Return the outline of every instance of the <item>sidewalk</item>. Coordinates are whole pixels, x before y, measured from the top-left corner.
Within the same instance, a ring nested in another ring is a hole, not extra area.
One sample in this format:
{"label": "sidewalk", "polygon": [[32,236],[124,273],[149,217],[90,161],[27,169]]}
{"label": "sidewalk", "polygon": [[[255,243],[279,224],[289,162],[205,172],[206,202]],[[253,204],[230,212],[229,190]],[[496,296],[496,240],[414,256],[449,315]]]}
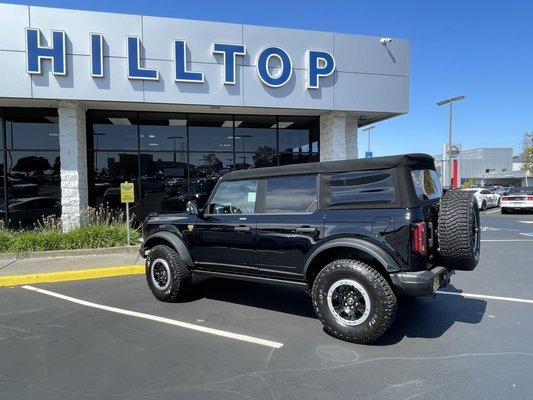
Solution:
{"label": "sidewalk", "polygon": [[0,261],[0,286],[9,286],[43,282],[54,282],[81,279],[91,279],[115,276],[130,275],[144,273],[144,261],[135,247],[117,249],[100,249],[85,251],[37,253],[29,258],[16,258],[16,256],[4,256]]}

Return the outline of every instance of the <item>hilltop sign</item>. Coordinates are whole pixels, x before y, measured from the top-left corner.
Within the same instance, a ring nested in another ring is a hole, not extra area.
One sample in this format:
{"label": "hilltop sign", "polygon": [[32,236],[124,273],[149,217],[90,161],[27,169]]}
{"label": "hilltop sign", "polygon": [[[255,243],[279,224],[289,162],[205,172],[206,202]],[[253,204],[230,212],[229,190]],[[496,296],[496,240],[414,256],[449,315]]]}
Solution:
{"label": "hilltop sign", "polygon": [[[41,43],[42,34],[39,28],[26,28],[26,70],[28,74],[40,75],[42,60],[50,60],[52,64],[52,74],[60,76],[68,75],[68,68],[66,56],[66,42],[67,32],[59,30],[51,30],[50,46],[46,46]],[[266,86],[275,88],[284,86],[290,81],[293,74],[293,63],[289,54],[281,47],[273,45],[262,48],[255,56],[255,66],[258,78]],[[127,78],[131,80],[160,80],[160,74],[158,69],[143,65],[143,59],[141,55],[141,39],[136,36],[125,36],[125,43],[127,51]],[[320,88],[320,78],[327,77],[335,71],[335,60],[332,54],[323,50],[306,50],[306,57],[307,66],[306,71],[307,90],[311,90]],[[204,72],[190,70],[187,66],[190,61],[187,57],[187,43],[183,40],[174,40],[171,44],[174,57],[174,81],[179,82],[204,84],[205,79]],[[230,44],[213,42],[211,48],[211,53],[223,56],[223,69],[224,85],[236,85],[236,64],[237,58],[247,55],[246,46],[242,44]],[[104,64],[104,36],[100,33],[89,33],[88,37],[90,45],[90,55],[88,72],[93,79],[103,78],[105,73]]]}

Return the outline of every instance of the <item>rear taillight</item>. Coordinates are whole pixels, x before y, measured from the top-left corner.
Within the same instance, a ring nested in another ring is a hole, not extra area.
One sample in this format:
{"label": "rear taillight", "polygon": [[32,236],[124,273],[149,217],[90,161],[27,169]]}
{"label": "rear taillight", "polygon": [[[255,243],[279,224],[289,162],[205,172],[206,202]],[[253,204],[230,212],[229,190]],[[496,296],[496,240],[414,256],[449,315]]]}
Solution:
{"label": "rear taillight", "polygon": [[425,256],[427,253],[427,242],[426,223],[424,222],[412,223],[412,245],[413,251],[421,255]]}
{"label": "rear taillight", "polygon": [[502,198],[501,196],[501,201],[509,201],[509,197],[507,196],[503,196]]}
{"label": "rear taillight", "polygon": [[533,196],[528,196],[527,199],[529,201],[533,201]]}

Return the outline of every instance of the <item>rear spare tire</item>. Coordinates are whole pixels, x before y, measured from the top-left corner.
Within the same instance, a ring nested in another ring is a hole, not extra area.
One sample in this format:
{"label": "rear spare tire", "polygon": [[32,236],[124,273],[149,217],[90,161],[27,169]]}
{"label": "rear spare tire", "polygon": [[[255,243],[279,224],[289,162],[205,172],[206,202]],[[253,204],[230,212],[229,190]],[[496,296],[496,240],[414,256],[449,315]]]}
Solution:
{"label": "rear spare tire", "polygon": [[449,269],[470,271],[474,269],[478,263],[480,252],[480,221],[478,205],[473,192],[467,191],[459,191],[453,190],[445,193],[441,200],[438,221],[438,234],[439,248],[442,264]]}

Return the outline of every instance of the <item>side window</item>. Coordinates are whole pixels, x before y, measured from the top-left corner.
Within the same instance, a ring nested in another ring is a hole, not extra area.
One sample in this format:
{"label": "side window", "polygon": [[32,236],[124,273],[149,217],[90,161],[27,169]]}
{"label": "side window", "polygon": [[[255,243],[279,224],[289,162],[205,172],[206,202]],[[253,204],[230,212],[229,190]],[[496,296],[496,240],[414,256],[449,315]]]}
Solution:
{"label": "side window", "polygon": [[317,175],[300,175],[298,176],[271,178],[267,178],[265,213],[299,213],[312,212],[317,210]]}
{"label": "side window", "polygon": [[442,189],[439,177],[435,170],[424,169],[422,170],[415,170],[411,171],[411,175],[417,196],[420,200],[429,200],[438,198],[442,196]]}
{"label": "side window", "polygon": [[481,194],[486,195],[492,194],[491,193],[491,192],[485,189],[486,190],[483,190],[482,189]]}
{"label": "side window", "polygon": [[230,181],[222,182],[218,188],[209,206],[208,210],[209,214],[250,214],[254,213],[258,182],[257,180],[244,180],[242,181]]}
{"label": "side window", "polygon": [[340,205],[382,203],[391,203],[395,201],[395,187],[393,175],[390,170],[385,170],[381,171],[362,171],[337,174],[330,177],[330,206]]}

